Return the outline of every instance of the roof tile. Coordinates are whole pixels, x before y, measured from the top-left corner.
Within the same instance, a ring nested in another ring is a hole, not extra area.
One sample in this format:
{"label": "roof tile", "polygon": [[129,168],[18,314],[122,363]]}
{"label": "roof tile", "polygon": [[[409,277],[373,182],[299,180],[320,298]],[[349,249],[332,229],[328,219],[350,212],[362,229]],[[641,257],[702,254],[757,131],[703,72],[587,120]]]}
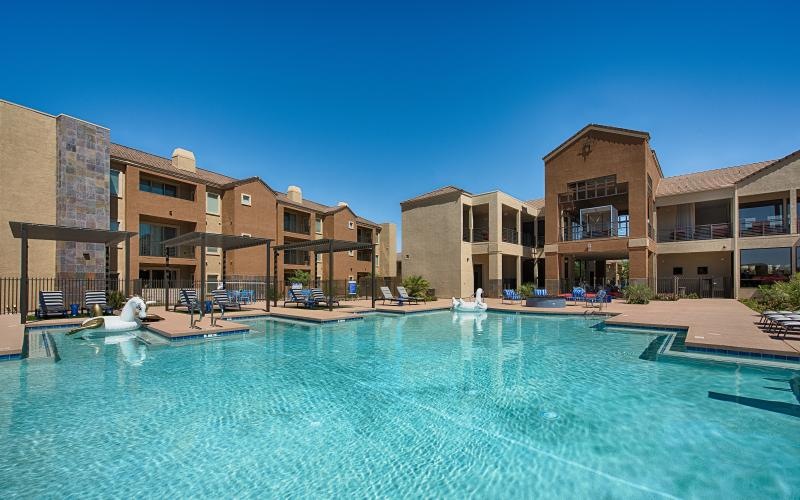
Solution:
{"label": "roof tile", "polygon": [[775,160],[754,163],[698,172],[663,178],[659,183],[657,190],[657,196],[666,196],[713,190],[731,187],[743,179],[773,164]]}

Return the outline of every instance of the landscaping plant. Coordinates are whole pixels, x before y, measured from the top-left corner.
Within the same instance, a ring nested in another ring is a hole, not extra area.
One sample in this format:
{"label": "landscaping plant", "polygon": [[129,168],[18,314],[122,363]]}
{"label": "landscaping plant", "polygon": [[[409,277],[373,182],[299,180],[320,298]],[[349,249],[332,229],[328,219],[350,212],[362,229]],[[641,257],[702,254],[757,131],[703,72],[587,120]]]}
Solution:
{"label": "landscaping plant", "polygon": [[428,289],[430,288],[430,284],[427,280],[420,276],[410,276],[403,279],[402,285],[405,287],[408,294],[413,297],[426,297],[428,294]]}
{"label": "landscaping plant", "polygon": [[520,285],[517,291],[522,298],[528,298],[532,296],[534,292],[535,286],[533,283],[525,283]]}
{"label": "landscaping plant", "polygon": [[624,296],[628,304],[648,304],[653,297],[653,292],[649,286],[640,284],[632,284],[624,289]]}

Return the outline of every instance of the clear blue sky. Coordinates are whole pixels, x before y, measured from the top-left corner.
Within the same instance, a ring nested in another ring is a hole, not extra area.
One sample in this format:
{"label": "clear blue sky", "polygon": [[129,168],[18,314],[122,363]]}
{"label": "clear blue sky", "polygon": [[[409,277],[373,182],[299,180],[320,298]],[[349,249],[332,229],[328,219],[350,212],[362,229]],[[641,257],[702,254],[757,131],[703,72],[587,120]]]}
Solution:
{"label": "clear blue sky", "polygon": [[258,174],[277,190],[300,184],[305,196],[328,204],[347,200],[358,213],[378,221],[400,221],[399,201],[448,183],[476,192],[501,189],[523,199],[542,196],[542,156],[589,121],[649,131],[666,175],[780,157],[800,147],[800,42],[797,37],[798,2],[727,2],[660,5],[656,2],[537,4],[402,2],[288,2],[270,7],[229,2],[207,5],[197,1],[166,6],[156,2],[106,2],[63,2],[49,6],[36,2],[15,2],[4,7],[0,22],[0,97],[51,113],[65,113],[110,127],[114,141],[166,156],[177,146],[193,149],[200,165],[240,177]]}

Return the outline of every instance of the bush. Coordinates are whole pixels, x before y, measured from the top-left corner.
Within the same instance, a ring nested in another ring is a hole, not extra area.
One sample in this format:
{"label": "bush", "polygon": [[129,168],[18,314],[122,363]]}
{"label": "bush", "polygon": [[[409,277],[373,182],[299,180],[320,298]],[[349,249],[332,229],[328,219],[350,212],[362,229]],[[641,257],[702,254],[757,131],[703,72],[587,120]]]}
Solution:
{"label": "bush", "polygon": [[116,310],[120,310],[126,304],[127,300],[126,296],[118,290],[108,292],[107,297],[107,305],[112,308]]}
{"label": "bush", "polygon": [[405,287],[408,294],[413,297],[420,297],[427,296],[430,286],[429,282],[420,276],[410,276],[402,280],[402,285]]}
{"label": "bush", "polygon": [[310,279],[310,273],[305,271],[299,270],[295,270],[293,274],[288,277],[289,283],[300,283],[304,286],[308,286]]}
{"label": "bush", "polygon": [[690,299],[698,299],[700,298],[698,294],[694,292],[684,296],[683,298]]}
{"label": "bush", "polygon": [[800,309],[800,273],[796,273],[788,282],[776,282],[772,284],[759,286],[758,291],[754,298],[760,306],[765,310],[793,310]]}
{"label": "bush", "polygon": [[520,286],[517,291],[523,299],[524,298],[532,297],[534,293],[536,286],[532,283],[525,283]]}
{"label": "bush", "polygon": [[674,294],[665,294],[661,293],[663,294],[658,294],[653,298],[654,300],[663,301],[676,301],[680,298],[676,295]]}
{"label": "bush", "polygon": [[647,285],[633,284],[625,288],[624,293],[625,298],[629,304],[648,304],[653,297],[653,292]]}

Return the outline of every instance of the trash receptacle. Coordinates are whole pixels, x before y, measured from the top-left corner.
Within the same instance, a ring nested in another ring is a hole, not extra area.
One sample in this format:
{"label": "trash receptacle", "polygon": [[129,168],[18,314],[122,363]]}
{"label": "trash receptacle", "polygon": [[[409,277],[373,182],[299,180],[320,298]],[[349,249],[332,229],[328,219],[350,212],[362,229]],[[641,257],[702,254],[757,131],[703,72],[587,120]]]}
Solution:
{"label": "trash receptacle", "polygon": [[78,315],[79,311],[79,305],[77,304],[71,304],[70,307],[71,311],[71,315],[74,317]]}
{"label": "trash receptacle", "polygon": [[208,300],[206,300],[204,304],[205,307],[204,308],[205,313],[211,313],[212,309],[212,301]]}

